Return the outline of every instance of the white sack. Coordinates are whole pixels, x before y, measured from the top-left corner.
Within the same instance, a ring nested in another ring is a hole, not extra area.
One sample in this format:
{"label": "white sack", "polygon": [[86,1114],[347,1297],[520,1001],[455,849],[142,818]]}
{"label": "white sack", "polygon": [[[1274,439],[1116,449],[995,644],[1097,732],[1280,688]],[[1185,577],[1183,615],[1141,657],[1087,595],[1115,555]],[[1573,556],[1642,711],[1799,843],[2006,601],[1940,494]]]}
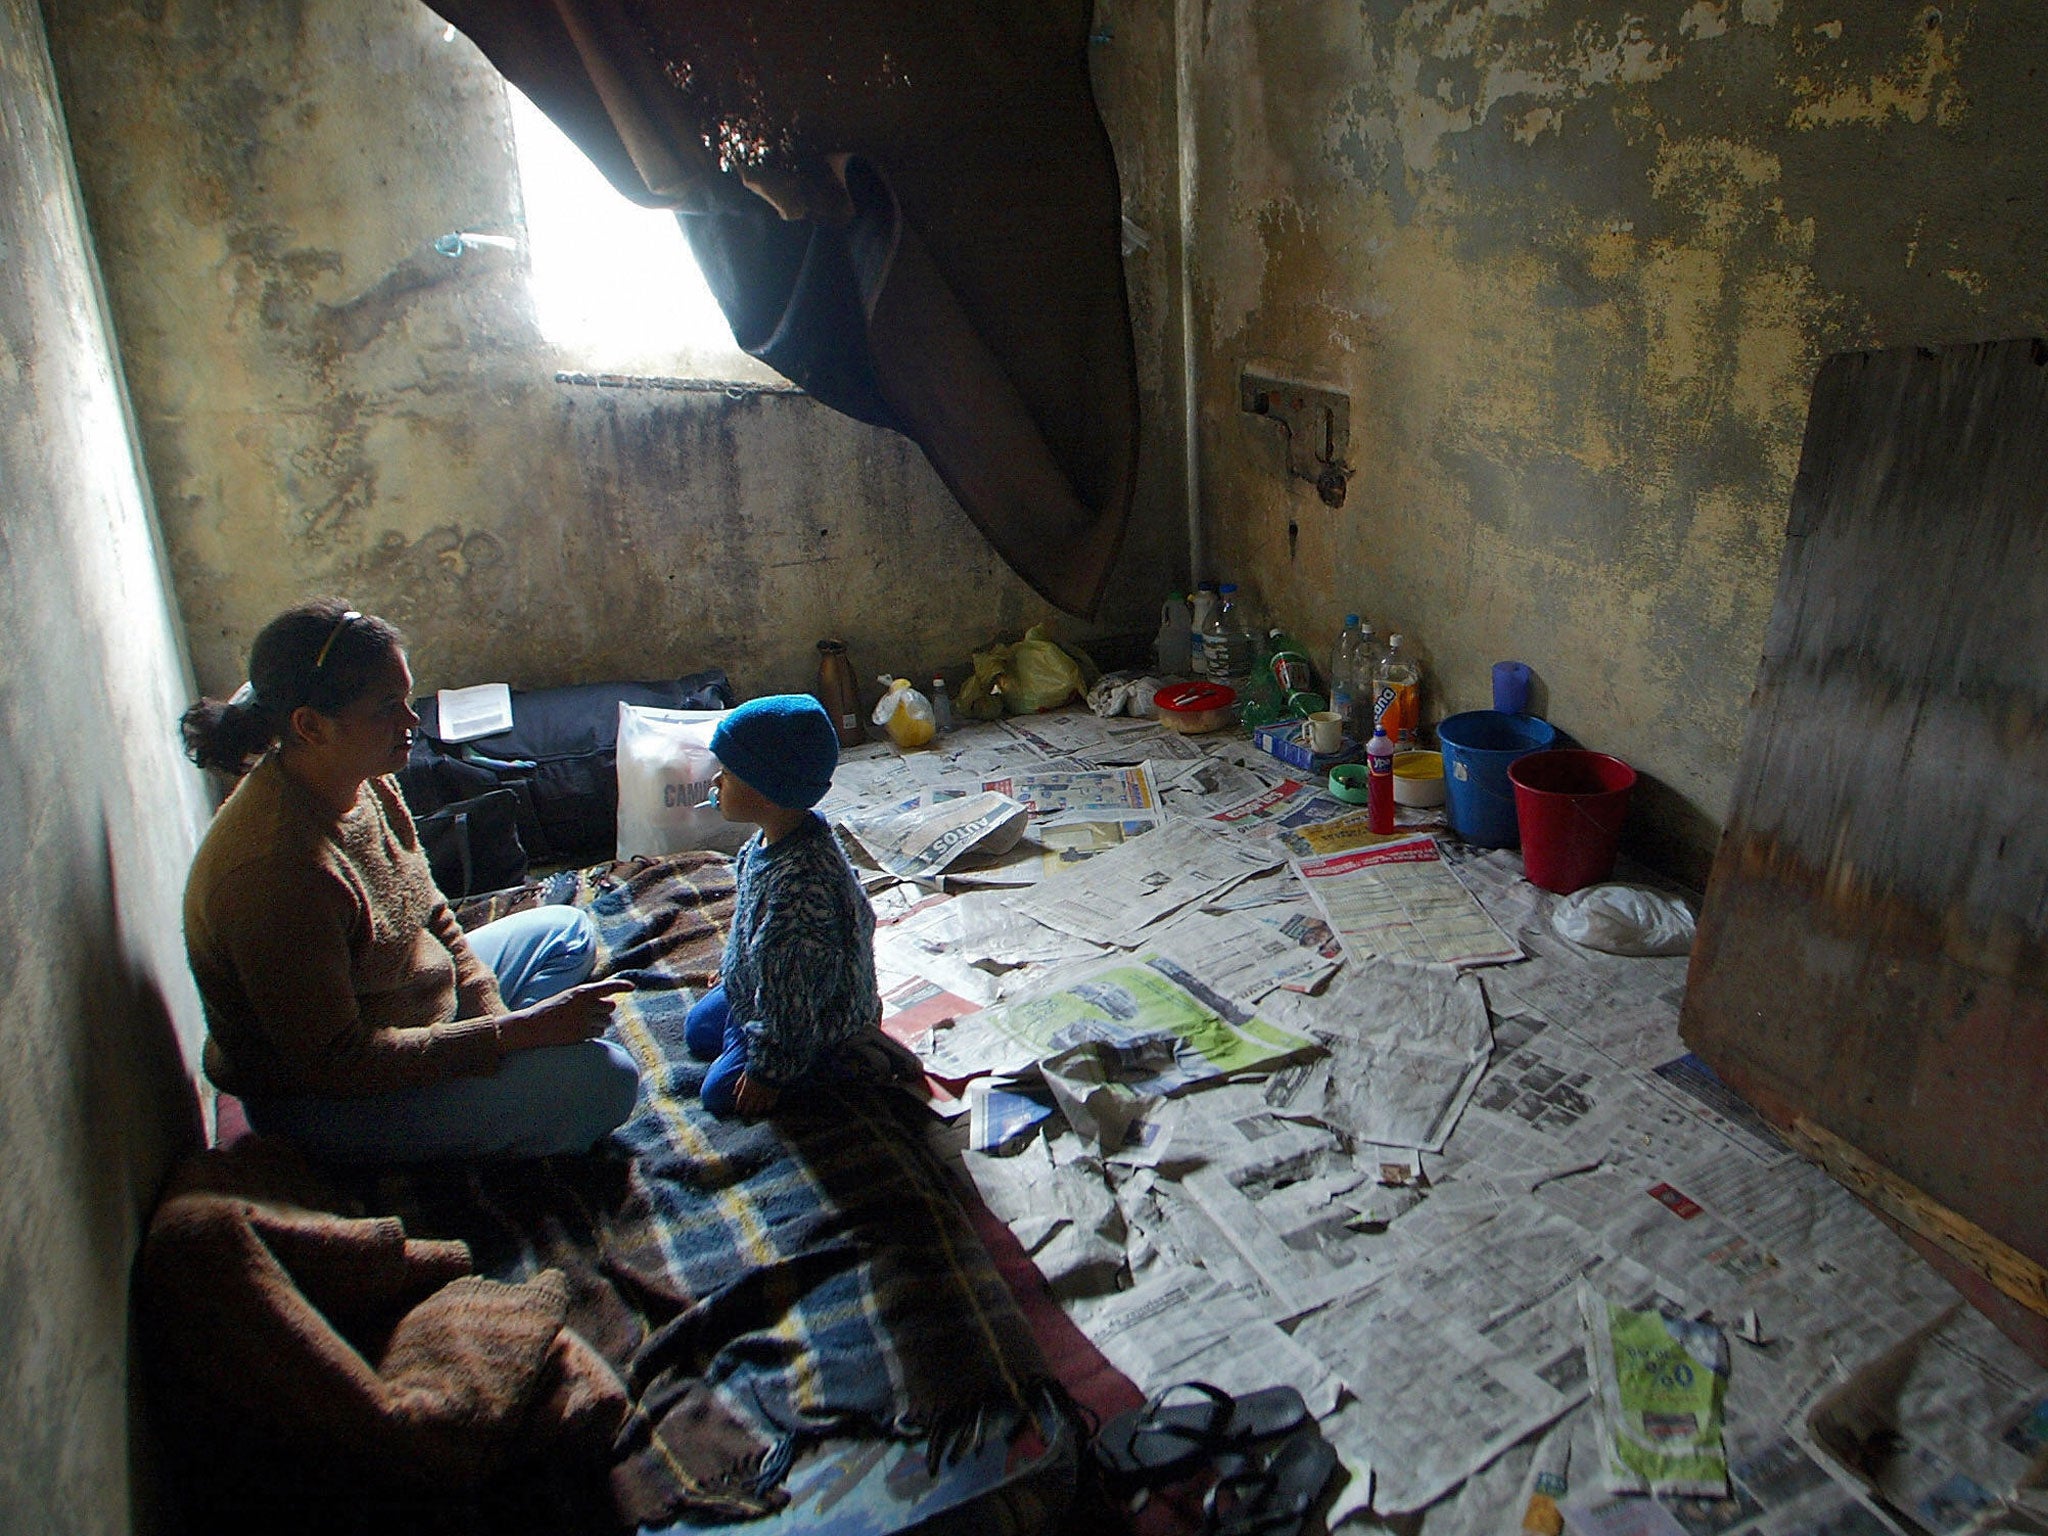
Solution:
{"label": "white sack", "polygon": [[1680,899],[1639,886],[1611,883],[1587,887],[1561,900],[1552,917],[1553,929],[1567,940],[1605,952],[1627,956],[1668,956],[1688,954],[1695,934],[1695,917],[1689,906]]}
{"label": "white sack", "polygon": [[620,703],[617,740],[618,859],[706,848],[734,854],[754,829],[746,824],[724,822],[710,792],[719,766],[708,745],[723,712],[670,710]]}

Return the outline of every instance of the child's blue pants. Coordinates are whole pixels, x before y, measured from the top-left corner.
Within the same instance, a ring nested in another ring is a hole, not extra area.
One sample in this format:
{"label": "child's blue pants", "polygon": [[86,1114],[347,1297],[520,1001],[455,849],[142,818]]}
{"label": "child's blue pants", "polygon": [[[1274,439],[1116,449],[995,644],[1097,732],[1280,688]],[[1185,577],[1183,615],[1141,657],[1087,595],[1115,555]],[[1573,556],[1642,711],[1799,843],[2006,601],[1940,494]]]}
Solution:
{"label": "child's blue pants", "polygon": [[743,1023],[734,1019],[723,985],[710,989],[692,1005],[685,1022],[685,1044],[694,1058],[713,1062],[705,1077],[701,1092],[703,1104],[721,1119],[735,1114],[738,1081],[747,1066],[747,1044]]}

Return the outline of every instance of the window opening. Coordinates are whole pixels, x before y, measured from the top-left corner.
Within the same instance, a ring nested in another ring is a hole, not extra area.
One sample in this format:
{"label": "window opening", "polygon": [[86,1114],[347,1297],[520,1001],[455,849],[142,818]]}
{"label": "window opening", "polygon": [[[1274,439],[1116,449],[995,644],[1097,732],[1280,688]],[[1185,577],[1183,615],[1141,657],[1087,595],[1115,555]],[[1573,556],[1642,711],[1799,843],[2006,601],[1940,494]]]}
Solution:
{"label": "window opening", "polygon": [[531,288],[538,326],[567,372],[557,376],[569,382],[616,382],[624,377],[754,384],[794,388],[775,371],[739,349],[672,212],[642,208],[622,196],[561,130],[517,90],[507,87],[525,215]]}

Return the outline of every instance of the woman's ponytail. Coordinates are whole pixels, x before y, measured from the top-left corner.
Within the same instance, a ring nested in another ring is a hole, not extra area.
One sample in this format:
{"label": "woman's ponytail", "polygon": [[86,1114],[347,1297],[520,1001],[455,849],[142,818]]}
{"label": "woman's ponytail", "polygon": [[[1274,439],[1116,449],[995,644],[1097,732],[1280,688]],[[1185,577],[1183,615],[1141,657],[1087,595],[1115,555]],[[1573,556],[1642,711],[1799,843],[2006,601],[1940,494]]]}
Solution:
{"label": "woman's ponytail", "polygon": [[245,773],[252,759],[268,749],[277,740],[282,723],[273,720],[254,696],[226,701],[204,698],[187,708],[179,722],[187,756],[199,767],[215,769],[237,779]]}

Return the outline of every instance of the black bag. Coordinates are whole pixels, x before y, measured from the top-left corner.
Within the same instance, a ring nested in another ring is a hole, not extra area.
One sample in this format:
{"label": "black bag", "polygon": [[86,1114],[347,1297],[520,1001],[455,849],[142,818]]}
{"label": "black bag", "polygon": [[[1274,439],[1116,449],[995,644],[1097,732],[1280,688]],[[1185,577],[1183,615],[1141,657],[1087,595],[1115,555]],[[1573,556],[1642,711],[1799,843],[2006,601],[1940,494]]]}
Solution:
{"label": "black bag", "polygon": [[553,862],[609,856],[616,848],[616,743],[618,706],[622,702],[653,708],[703,710],[732,708],[735,700],[724,671],[712,668],[674,681],[594,684],[512,693],[513,727],[507,731],[453,745],[438,740],[438,702],[432,695],[414,703],[422,719],[409,766],[399,774],[401,787],[416,819],[495,788],[514,792],[518,835],[530,859]]}
{"label": "black bag", "polygon": [[476,798],[451,804],[416,820],[415,826],[437,886],[450,901],[520,885],[525,881],[528,860],[518,832],[519,796],[509,789],[494,789]]}

